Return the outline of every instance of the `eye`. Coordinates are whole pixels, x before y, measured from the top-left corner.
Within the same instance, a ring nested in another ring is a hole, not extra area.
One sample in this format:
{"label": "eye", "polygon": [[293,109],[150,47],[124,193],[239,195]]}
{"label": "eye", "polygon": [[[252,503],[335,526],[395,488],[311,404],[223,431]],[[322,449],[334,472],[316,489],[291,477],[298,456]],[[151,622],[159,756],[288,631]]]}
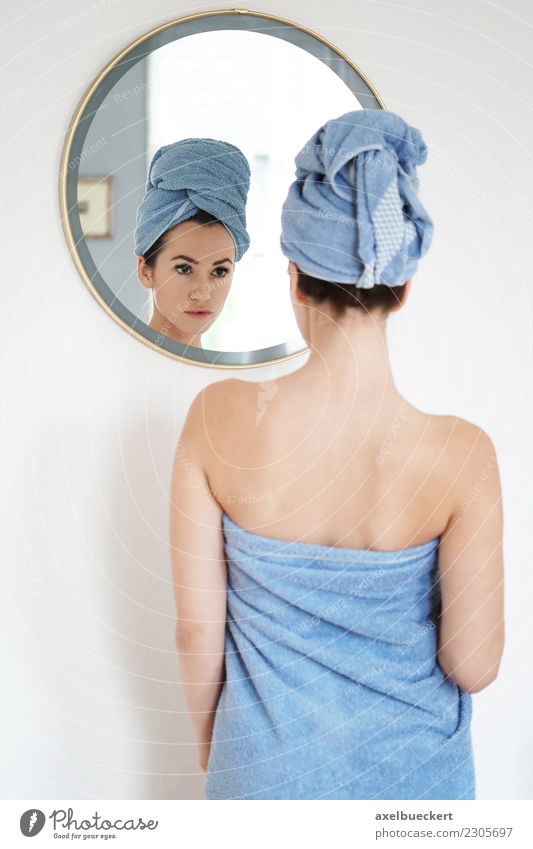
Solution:
{"label": "eye", "polygon": [[216,268],[213,271],[214,276],[219,277],[223,277],[230,273],[231,269],[226,267],[220,266]]}
{"label": "eye", "polygon": [[189,274],[193,267],[189,264],[182,264],[180,265],[176,265],[175,268],[178,273],[185,275]]}

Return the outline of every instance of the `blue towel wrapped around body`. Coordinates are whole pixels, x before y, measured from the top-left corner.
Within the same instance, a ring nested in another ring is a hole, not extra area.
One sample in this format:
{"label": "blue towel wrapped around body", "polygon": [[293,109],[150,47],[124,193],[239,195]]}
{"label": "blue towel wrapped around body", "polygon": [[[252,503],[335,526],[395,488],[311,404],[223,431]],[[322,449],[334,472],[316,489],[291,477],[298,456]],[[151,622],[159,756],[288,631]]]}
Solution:
{"label": "blue towel wrapped around body", "polygon": [[437,619],[440,608],[437,538],[410,548],[386,552],[288,541],[248,532],[223,513],[223,530],[228,573],[228,601],[226,631],[226,675],[216,713],[205,788],[205,799],[475,799],[475,780],[470,728],[472,712],[472,695],[447,678],[436,661]]}

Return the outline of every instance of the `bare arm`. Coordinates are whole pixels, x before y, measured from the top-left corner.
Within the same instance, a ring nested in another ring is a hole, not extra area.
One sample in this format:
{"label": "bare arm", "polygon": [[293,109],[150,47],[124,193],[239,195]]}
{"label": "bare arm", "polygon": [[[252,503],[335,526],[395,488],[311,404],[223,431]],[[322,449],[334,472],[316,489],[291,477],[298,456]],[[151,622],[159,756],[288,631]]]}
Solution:
{"label": "bare arm", "polygon": [[504,584],[502,547],[503,521],[500,480],[494,446],[487,433],[463,421],[460,450],[461,458],[458,489],[460,500],[441,539],[439,550],[439,567],[442,597],[442,610],[439,624],[438,661],[444,672],[468,692],[477,692],[492,682],[497,675],[504,646]]}
{"label": "bare arm", "polygon": [[187,417],[176,450],[173,467],[170,497],[170,522],[169,533],[173,582],[177,614],[176,641],[186,699],[198,745],[200,767],[205,770],[207,765],[216,710],[225,675],[224,656],[227,575],[221,527],[221,509],[211,492],[202,461],[205,457],[205,393],[209,390],[204,390],[194,400]]}

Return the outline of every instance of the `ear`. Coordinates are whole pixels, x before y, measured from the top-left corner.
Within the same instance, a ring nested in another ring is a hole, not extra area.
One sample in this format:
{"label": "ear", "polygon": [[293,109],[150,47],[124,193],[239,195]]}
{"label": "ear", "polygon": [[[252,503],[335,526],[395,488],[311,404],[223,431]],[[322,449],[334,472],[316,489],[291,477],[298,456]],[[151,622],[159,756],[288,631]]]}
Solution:
{"label": "ear", "polygon": [[147,264],[142,256],[137,256],[137,274],[139,281],[145,288],[149,289],[153,288],[153,272],[152,267]]}
{"label": "ear", "polygon": [[395,311],[399,310],[403,306],[404,306],[407,300],[411,286],[411,279],[404,282],[404,287],[400,303],[396,304],[392,307],[391,311]]}
{"label": "ear", "polygon": [[288,266],[288,271],[290,278],[290,282],[291,298],[304,304],[307,304],[307,296],[298,288],[298,267],[294,261],[290,260]]}

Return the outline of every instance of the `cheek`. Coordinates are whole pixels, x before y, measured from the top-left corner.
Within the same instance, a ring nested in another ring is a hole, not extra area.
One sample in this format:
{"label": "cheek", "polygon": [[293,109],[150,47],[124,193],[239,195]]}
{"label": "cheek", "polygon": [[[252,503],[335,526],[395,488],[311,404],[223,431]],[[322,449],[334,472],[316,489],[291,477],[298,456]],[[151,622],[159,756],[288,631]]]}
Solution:
{"label": "cheek", "polygon": [[159,289],[166,285],[169,280],[173,275],[172,270],[168,270],[158,265],[155,266],[153,273],[153,279],[155,288]]}
{"label": "cheek", "polygon": [[155,288],[158,295],[165,297],[174,295],[178,292],[185,293],[191,288],[190,278],[184,275],[179,275],[174,269],[160,270],[154,277]]}
{"label": "cheek", "polygon": [[223,302],[228,297],[233,277],[233,273],[222,278],[216,278],[215,284],[212,288],[211,298],[219,302]]}

